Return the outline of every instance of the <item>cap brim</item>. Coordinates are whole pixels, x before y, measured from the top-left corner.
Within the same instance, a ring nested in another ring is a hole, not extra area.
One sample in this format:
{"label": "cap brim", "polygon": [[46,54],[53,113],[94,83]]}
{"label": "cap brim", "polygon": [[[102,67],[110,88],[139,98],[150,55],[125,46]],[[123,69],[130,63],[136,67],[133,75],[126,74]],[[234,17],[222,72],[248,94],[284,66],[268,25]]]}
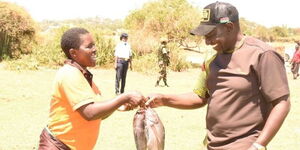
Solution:
{"label": "cap brim", "polygon": [[190,30],[190,34],[195,35],[203,36],[209,33],[214,29],[216,28],[216,25],[207,25],[201,24],[203,25],[200,25],[196,28],[191,31]]}

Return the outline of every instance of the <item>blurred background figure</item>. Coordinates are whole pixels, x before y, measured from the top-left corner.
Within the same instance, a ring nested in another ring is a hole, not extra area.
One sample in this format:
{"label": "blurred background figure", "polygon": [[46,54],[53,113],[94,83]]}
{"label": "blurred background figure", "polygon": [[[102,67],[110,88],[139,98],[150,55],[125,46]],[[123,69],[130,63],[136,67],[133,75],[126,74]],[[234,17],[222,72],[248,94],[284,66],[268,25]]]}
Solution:
{"label": "blurred background figure", "polygon": [[297,42],[297,45],[295,47],[295,51],[293,57],[291,61],[291,66],[292,64],[291,70],[293,74],[293,79],[297,79],[297,78],[299,75],[299,70],[300,58],[300,54],[299,45]]}
{"label": "blurred background figure", "polygon": [[167,83],[167,66],[169,66],[170,60],[169,53],[169,49],[168,51],[167,45],[168,39],[166,38],[161,38],[160,41],[160,45],[158,51],[158,58],[159,72],[159,76],[156,82],[155,86],[158,86],[161,79],[163,79],[163,81],[165,85],[165,86],[169,87],[169,85]]}
{"label": "blurred background figure", "polygon": [[[132,64],[131,62],[132,52],[130,44],[127,42],[128,38],[128,34],[126,33],[122,33],[120,37],[120,41],[117,45],[115,49],[115,64],[114,68],[116,69],[116,73],[115,90],[115,94],[117,95],[124,92],[126,82],[126,78],[128,67],[129,66],[132,71]],[[121,89],[119,85],[121,79]]]}

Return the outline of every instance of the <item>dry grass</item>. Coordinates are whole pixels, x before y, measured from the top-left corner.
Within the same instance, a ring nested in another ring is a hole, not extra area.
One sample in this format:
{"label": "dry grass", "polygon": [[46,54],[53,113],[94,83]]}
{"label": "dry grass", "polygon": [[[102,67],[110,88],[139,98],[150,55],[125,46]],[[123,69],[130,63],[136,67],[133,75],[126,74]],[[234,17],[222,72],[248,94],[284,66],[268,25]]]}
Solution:
{"label": "dry grass", "polygon": [[[51,84],[56,70],[22,71],[21,72],[1,70],[0,71],[0,138],[0,150],[7,150],[22,149],[26,150],[37,149],[40,132],[46,124],[48,116]],[[163,107],[156,109],[166,129],[166,150],[186,150],[201,149],[201,143],[205,133],[205,115],[206,109],[188,110],[181,110]],[[135,111],[129,112],[116,112],[107,119],[102,122],[100,134],[95,150],[131,150],[135,149],[132,127],[132,121]],[[198,73],[197,69],[179,73],[171,72],[169,75],[169,83],[171,87],[154,87],[156,76],[151,76],[129,71],[127,82],[126,91],[135,90],[141,91],[145,95],[155,92],[168,93],[179,93],[191,91]],[[292,74],[289,74],[290,85],[292,101],[292,108],[290,113],[283,126],[277,135],[268,146],[269,150],[297,150],[300,146],[300,122],[299,113],[300,101],[297,99],[300,95],[300,79],[295,81],[290,78]],[[115,74],[114,70],[105,70],[95,69],[91,71],[94,73],[95,81],[102,91],[104,100],[114,97],[114,82]]]}

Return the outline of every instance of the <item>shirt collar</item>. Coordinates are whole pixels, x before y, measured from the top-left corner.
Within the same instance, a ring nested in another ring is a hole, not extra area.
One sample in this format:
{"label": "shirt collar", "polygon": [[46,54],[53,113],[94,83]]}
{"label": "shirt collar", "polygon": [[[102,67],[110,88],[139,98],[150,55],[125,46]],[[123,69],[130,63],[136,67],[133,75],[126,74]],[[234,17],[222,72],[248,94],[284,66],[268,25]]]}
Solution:
{"label": "shirt collar", "polygon": [[241,48],[244,43],[246,37],[244,35],[243,38],[235,44],[235,48],[234,49],[223,52],[221,53],[230,54],[237,50]]}
{"label": "shirt collar", "polygon": [[86,68],[84,68],[78,64],[78,63],[73,60],[69,59],[65,60],[64,64],[67,64],[72,66],[80,70],[90,85],[91,86],[92,86],[92,82],[93,74],[89,72]]}

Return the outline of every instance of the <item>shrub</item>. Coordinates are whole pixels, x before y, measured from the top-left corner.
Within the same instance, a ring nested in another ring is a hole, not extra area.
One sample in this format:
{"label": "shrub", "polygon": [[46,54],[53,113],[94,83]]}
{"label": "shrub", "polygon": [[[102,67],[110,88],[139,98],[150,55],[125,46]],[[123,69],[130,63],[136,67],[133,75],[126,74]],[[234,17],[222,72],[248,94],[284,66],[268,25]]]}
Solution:
{"label": "shrub", "polygon": [[157,57],[156,53],[152,52],[153,53],[149,53],[144,55],[138,56],[134,58],[132,63],[133,67],[134,70],[140,72],[142,72],[146,74],[153,74],[157,72],[158,68]]}
{"label": "shrub", "polygon": [[114,62],[114,49],[116,45],[116,44],[113,38],[111,37],[104,37],[104,36],[99,34],[95,34],[94,36],[96,44],[97,50],[97,65],[102,66],[109,64]]}
{"label": "shrub", "polygon": [[170,66],[171,70],[179,72],[186,70],[191,67],[191,64],[190,63],[186,61],[186,58],[182,50],[178,47],[176,43],[170,43],[169,42],[168,47],[170,50]]}
{"label": "shrub", "polygon": [[199,39],[190,35],[189,31],[199,24],[200,16],[199,10],[193,7],[185,0],[163,0],[159,1],[155,1],[147,3],[140,9],[134,11],[126,17],[124,23],[126,28],[130,30],[133,36],[139,37],[139,44],[145,46],[137,49],[138,53],[149,52],[149,49],[153,48],[147,39],[157,41],[161,37],[167,37],[171,41],[181,43],[186,40],[191,39]]}
{"label": "shrub", "polygon": [[[8,67],[6,68],[15,70],[20,68],[25,69],[37,69],[42,67],[55,68],[62,65],[66,59],[65,55],[61,49],[60,45],[60,41],[63,33],[71,27],[69,26],[64,26],[52,29],[37,35],[37,41],[32,47],[32,53],[27,55],[21,55],[18,60],[13,60],[7,63]],[[97,65],[101,66],[109,64],[114,61],[114,53],[115,41],[111,36],[107,36],[103,35],[102,31],[103,30],[87,26],[83,28],[86,28],[91,33],[93,34],[95,41],[97,49]]]}
{"label": "shrub", "polygon": [[27,12],[22,8],[14,4],[13,4],[6,2],[0,2],[0,61],[5,57],[11,58],[15,57],[16,58],[20,56],[20,54],[27,54],[31,52],[31,46],[34,41],[35,34],[36,30],[35,28],[35,24]]}

